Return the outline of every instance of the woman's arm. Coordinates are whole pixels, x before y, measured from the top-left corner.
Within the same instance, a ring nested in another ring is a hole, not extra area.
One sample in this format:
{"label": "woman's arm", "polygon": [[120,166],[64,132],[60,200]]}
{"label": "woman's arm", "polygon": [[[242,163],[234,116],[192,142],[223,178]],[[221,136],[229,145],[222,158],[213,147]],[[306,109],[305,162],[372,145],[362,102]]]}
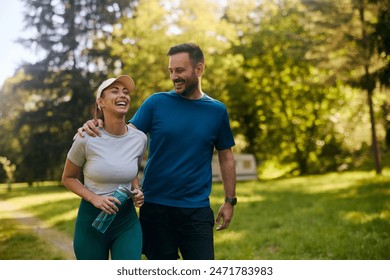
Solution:
{"label": "woman's arm", "polygon": [[81,174],[82,169],[67,158],[62,176],[62,184],[71,191],[81,197],[95,206],[95,207],[104,211],[108,214],[114,214],[119,210],[115,204],[116,203],[120,204],[120,202],[117,198],[110,196],[100,196],[94,193],[87,188],[80,182]]}

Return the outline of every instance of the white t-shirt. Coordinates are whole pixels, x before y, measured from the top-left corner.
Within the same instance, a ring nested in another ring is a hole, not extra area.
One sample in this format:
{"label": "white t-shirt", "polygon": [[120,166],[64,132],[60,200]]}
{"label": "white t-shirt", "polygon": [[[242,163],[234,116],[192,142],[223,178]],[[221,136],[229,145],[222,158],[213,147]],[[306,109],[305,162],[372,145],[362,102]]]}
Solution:
{"label": "white t-shirt", "polygon": [[77,136],[71,148],[68,153],[67,158],[76,165],[83,168],[84,178],[84,183],[87,188],[93,192],[100,195],[112,195],[119,184],[124,184],[130,187],[131,181],[138,174],[138,168],[142,161],[147,144],[147,138],[144,133],[134,128],[129,127],[127,133],[119,136],[110,134],[101,128],[101,137],[92,137],[86,134],[84,138]]}

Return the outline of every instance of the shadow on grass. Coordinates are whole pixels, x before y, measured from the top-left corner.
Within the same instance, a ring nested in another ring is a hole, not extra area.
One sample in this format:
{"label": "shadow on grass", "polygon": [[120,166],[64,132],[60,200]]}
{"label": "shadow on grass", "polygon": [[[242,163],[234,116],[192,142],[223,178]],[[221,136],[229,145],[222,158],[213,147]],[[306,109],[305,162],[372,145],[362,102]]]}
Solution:
{"label": "shadow on grass", "polygon": [[[32,213],[38,218],[44,221],[50,221],[51,226],[65,233],[71,237],[73,236],[75,219],[77,214],[77,210],[81,199],[75,195],[71,194],[71,197],[62,197],[70,194],[70,191],[61,186],[41,186],[37,187],[30,187],[16,188],[11,191],[0,194],[0,199],[5,201],[15,199],[27,197],[33,197],[33,203],[29,202],[20,210]],[[52,195],[51,198],[47,198],[48,195]]]}
{"label": "shadow on grass", "polygon": [[46,203],[44,203],[23,209],[32,213],[42,220],[49,220],[53,221],[53,226],[59,230],[66,233],[70,236],[73,236],[74,230],[74,226],[78,208],[80,203],[81,198],[72,198]]}

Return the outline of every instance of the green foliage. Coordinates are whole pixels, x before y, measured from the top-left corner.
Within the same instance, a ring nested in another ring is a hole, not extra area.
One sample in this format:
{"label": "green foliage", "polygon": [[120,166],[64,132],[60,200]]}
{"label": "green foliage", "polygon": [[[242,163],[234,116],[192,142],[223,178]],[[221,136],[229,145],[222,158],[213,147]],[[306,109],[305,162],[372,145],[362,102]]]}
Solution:
{"label": "green foliage", "polygon": [[[17,163],[16,177],[18,181],[32,182],[37,180],[58,179],[61,174],[61,169],[72,140],[77,128],[86,120],[91,118],[91,110],[94,100],[93,90],[106,77],[108,70],[115,59],[107,60],[110,50],[109,45],[106,40],[103,47],[92,52],[88,52],[95,40],[110,34],[110,26],[116,23],[117,19],[130,10],[130,1],[98,1],[94,0],[84,1],[57,1],[56,5],[52,5],[51,1],[38,1],[24,0],[27,12],[25,16],[26,28],[34,30],[32,37],[20,41],[27,46],[33,46],[40,52],[42,59],[32,64],[24,64],[21,68],[23,78],[13,85],[2,89],[2,95],[10,97],[10,101],[15,100],[11,95],[16,91],[25,103],[21,102],[9,107],[18,109],[19,113],[14,119],[7,119],[15,123],[7,130],[13,135],[21,149],[8,151],[13,155],[9,156]],[[13,115],[7,113],[8,117]]]}
{"label": "green foliage", "polygon": [[165,54],[171,42],[162,35],[167,33],[169,26],[166,17],[166,11],[160,7],[160,1],[153,0],[151,1],[140,1],[133,13],[121,19],[120,25],[114,29],[112,46],[113,50],[113,55],[119,56],[120,66],[118,70],[133,77],[136,85],[136,90],[132,99],[131,114],[134,113],[144,99],[154,92],[166,90],[169,86],[167,76],[168,71],[167,60]]}
{"label": "green foliage", "polygon": [[[90,118],[96,86],[109,75],[130,74],[137,84],[128,118],[132,116],[143,100],[154,92],[170,90],[173,83],[169,80],[167,51],[171,45],[189,41],[200,44],[206,55],[206,71],[202,78],[203,91],[227,104],[237,144],[235,151],[255,154],[260,167],[281,166],[279,173],[304,174],[322,173],[355,166],[357,159],[372,142],[371,129],[375,125],[379,144],[386,149],[390,146],[389,95],[383,88],[375,87],[375,81],[385,84],[390,77],[387,40],[389,1],[319,0],[267,1],[249,0],[234,0],[222,1],[200,0],[170,1],[166,0],[116,1],[112,0],[60,1],[55,6],[49,1],[23,0],[26,4],[26,26],[34,31],[33,35],[20,42],[39,51],[41,59],[36,63],[23,65],[16,74],[6,82],[0,92],[0,129],[4,132],[0,142],[0,155],[5,156],[16,164],[15,179],[21,181],[59,179],[65,158],[77,128]],[[367,106],[367,96],[363,89],[371,89],[372,106]],[[364,3],[365,21],[358,16]],[[364,63],[369,63],[370,71],[364,76]],[[366,36],[362,37],[362,22],[366,28]],[[0,177],[5,179],[5,174],[1,170]]]}
{"label": "green foliage", "polygon": [[[248,15],[238,19],[233,8],[229,10],[227,17],[240,24],[247,19],[247,25],[261,24],[262,28],[252,30],[242,36],[240,44],[235,47],[235,52],[244,54],[243,70],[238,77],[231,82],[231,87],[241,88],[241,94],[232,99],[232,117],[239,120],[241,133],[245,135],[249,143],[247,151],[256,154],[261,161],[277,161],[287,165],[294,163],[299,174],[303,174],[333,170],[343,163],[334,156],[342,157],[342,136],[337,134],[333,123],[328,121],[345,103],[337,83],[329,83],[327,70],[315,66],[311,58],[316,51],[315,47],[318,35],[314,33],[305,23],[307,19],[301,7],[296,7],[294,2],[289,5],[275,4],[271,1],[263,3],[265,7],[260,7],[246,11]],[[332,156],[326,162],[322,160],[324,149],[337,144],[340,148],[333,151]],[[263,10],[269,10],[273,12],[261,17]],[[258,23],[260,17],[262,21]]]}
{"label": "green foliage", "polygon": [[222,19],[222,11],[215,2],[210,0],[192,1],[181,1],[175,4],[169,1],[147,0],[138,3],[134,12],[121,20],[121,24],[113,31],[113,54],[119,56],[121,63],[121,72],[126,73],[134,77],[136,84],[136,93],[132,101],[131,115],[145,98],[155,92],[166,91],[172,89],[172,83],[169,79],[167,52],[170,46],[189,41],[198,43],[204,51],[206,58],[206,73],[203,78],[203,90],[210,95],[223,101],[228,99],[227,92],[225,88],[229,77],[226,73],[233,66],[239,66],[232,55],[225,56],[230,46],[229,42],[234,40],[233,28]]}

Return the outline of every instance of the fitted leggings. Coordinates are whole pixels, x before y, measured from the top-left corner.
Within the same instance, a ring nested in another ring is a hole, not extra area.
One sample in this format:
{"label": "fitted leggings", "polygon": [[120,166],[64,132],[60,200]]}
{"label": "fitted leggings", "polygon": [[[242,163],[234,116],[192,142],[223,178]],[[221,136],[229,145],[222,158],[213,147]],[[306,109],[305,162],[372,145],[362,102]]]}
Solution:
{"label": "fitted leggings", "polygon": [[74,239],[74,252],[78,260],[104,260],[110,257],[114,260],[137,260],[141,259],[142,247],[142,232],[138,217],[131,199],[129,199],[120,206],[120,209],[115,218],[105,233],[100,232],[92,226],[92,221],[97,217],[101,210],[96,208],[90,203],[84,200],[81,201],[76,221]]}

